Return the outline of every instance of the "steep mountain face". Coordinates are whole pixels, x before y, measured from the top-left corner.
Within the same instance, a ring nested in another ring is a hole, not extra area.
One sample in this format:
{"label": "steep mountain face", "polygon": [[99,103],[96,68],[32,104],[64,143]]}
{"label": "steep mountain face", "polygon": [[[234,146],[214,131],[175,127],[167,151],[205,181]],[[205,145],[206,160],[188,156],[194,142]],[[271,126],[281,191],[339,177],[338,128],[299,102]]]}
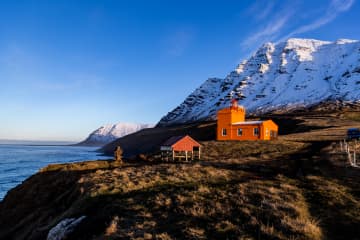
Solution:
{"label": "steep mountain face", "polygon": [[101,146],[111,142],[119,138],[124,136],[138,131],[145,128],[150,128],[154,126],[153,124],[147,124],[127,123],[119,123],[115,124],[111,124],[103,126],[99,128],[90,134],[83,142],[79,143],[79,145],[84,145]]}
{"label": "steep mountain face", "polygon": [[184,102],[160,120],[159,125],[166,125],[191,122],[196,121],[214,119],[218,110],[229,105],[229,97],[234,97],[238,99],[240,104],[246,107],[248,113],[263,113],[281,109],[286,110],[310,106],[323,101],[330,101],[335,100],[355,102],[360,101],[360,41],[341,39],[334,42],[329,42],[310,39],[290,39],[285,42],[276,44],[272,43],[266,43],[251,57],[237,66],[238,67],[224,78],[210,78],[186,98]]}

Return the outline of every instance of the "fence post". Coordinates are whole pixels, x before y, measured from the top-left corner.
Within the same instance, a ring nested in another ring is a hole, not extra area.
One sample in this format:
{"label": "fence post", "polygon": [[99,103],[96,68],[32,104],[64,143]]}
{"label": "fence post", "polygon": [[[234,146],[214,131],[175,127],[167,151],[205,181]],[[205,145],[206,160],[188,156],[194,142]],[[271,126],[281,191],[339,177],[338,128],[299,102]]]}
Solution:
{"label": "fence post", "polygon": [[350,164],[351,165],[352,165],[351,156],[350,152],[347,152],[347,157]]}
{"label": "fence post", "polygon": [[354,158],[353,162],[354,166],[357,166],[356,161],[356,151],[354,151]]}
{"label": "fence post", "polygon": [[342,140],[341,142],[340,140],[340,150],[342,153],[343,149]]}
{"label": "fence post", "polygon": [[355,140],[355,151],[357,151],[358,147],[358,140]]}

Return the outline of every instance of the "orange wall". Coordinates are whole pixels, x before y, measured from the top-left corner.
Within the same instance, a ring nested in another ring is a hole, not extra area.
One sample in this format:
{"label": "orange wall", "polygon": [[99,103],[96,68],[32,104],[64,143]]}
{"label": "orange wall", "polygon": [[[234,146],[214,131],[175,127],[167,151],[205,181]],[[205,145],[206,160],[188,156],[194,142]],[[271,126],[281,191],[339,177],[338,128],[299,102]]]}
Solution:
{"label": "orange wall", "polygon": [[[254,124],[248,125],[250,124],[242,125],[234,125],[230,126],[230,125],[219,127],[218,125],[217,136],[217,140],[269,140],[271,139],[270,134],[271,129],[273,131],[278,131],[278,130],[277,126],[273,126],[270,122],[269,124],[268,121],[264,121],[263,123],[259,124]],[[227,128],[227,134],[226,136],[222,136],[222,128]],[[258,136],[254,135],[254,128],[259,128],[259,134]],[[242,130],[242,136],[237,136],[237,132],[240,127]],[[266,129],[268,129],[268,131],[266,134]]]}
{"label": "orange wall", "polygon": [[[221,109],[218,113],[217,128],[217,140],[270,140],[271,136],[270,131],[275,131],[277,136],[278,126],[271,120],[264,121],[260,124],[256,124],[248,125],[249,124],[241,125],[233,125],[233,123],[245,121],[245,111],[239,111],[231,108]],[[254,128],[259,128],[259,135],[257,136],[254,135]],[[241,128],[243,132],[241,137],[237,135],[238,128]],[[223,128],[227,129],[227,135],[222,137],[222,130]]]}
{"label": "orange wall", "polygon": [[240,122],[245,121],[245,109],[241,107],[237,107],[239,108],[226,108],[221,110],[217,112],[218,121],[224,121],[233,123],[236,122]]}
{"label": "orange wall", "polygon": [[[270,130],[271,131],[275,131],[276,133],[276,138],[278,134],[278,127],[272,120],[268,120],[263,122],[263,132],[262,137],[263,135],[263,140],[271,140]],[[268,134],[266,134],[266,129],[268,129]]]}
{"label": "orange wall", "polygon": [[[237,107],[239,108],[226,108],[218,111],[217,116],[217,139],[220,140],[227,140],[232,137],[233,133],[232,132],[233,126],[232,128],[232,123],[245,121],[245,109],[241,107]],[[227,128],[227,136],[222,137],[222,132],[221,132],[223,128]]]}
{"label": "orange wall", "polygon": [[[233,132],[232,137],[233,140],[257,140],[261,139],[262,133],[261,135],[262,130],[262,126],[259,124],[255,124],[253,125],[234,125],[232,131]],[[238,136],[237,133],[237,129],[240,128],[241,128],[243,133],[242,136]],[[254,135],[254,128],[259,128],[259,135],[257,136]]]}

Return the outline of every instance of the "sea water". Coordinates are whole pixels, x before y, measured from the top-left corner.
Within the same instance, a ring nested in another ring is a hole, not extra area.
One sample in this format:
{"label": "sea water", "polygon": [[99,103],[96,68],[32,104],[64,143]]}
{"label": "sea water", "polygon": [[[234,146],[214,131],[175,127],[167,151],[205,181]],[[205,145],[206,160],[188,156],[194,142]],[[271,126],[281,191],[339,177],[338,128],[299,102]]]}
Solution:
{"label": "sea water", "polygon": [[67,163],[99,159],[108,159],[109,157],[98,155],[97,148],[91,147],[65,146],[50,146],[42,145],[44,146],[28,145],[0,145],[0,202],[9,190],[20,184],[29,177],[37,172],[41,168],[54,163]]}

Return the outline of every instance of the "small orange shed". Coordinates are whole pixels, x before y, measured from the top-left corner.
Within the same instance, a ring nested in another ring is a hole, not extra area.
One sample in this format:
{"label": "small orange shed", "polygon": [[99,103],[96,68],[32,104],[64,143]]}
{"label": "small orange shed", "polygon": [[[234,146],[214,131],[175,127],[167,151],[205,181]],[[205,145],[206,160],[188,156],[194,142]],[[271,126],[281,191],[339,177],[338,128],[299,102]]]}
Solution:
{"label": "small orange shed", "polygon": [[174,161],[175,159],[188,161],[188,159],[194,160],[195,159],[200,159],[201,144],[196,141],[192,138],[190,136],[186,135],[187,136],[174,136],[165,141],[160,147],[162,160],[166,160],[166,161],[170,160],[170,159]]}
{"label": "small orange shed", "polygon": [[230,107],[219,110],[217,116],[217,140],[269,140],[276,139],[278,135],[278,127],[272,120],[260,121],[245,121],[245,108],[238,105],[237,100],[233,99]]}

